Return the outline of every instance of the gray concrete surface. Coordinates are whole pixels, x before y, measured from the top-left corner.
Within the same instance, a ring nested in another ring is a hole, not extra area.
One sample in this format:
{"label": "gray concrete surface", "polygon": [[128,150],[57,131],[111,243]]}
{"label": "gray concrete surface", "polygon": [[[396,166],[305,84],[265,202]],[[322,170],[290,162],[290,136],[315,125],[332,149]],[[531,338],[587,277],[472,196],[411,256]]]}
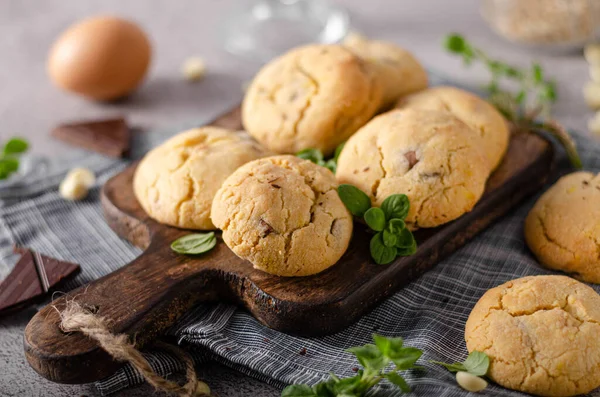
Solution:
{"label": "gray concrete surface", "polygon": [[[0,0],[0,140],[13,135],[26,136],[33,144],[33,152],[57,155],[69,152],[69,147],[47,137],[49,131],[58,121],[125,113],[135,125],[145,129],[158,128],[193,119],[222,108],[233,99],[241,96],[240,84],[252,75],[257,66],[235,58],[223,51],[219,32],[223,22],[231,12],[247,2],[230,0],[153,0],[81,0],[75,1],[47,0]],[[446,54],[440,44],[443,36],[450,31],[461,32],[495,56],[524,66],[539,58],[548,73],[558,81],[559,100],[554,113],[566,126],[586,133],[585,123],[592,113],[586,109],[580,93],[582,85],[587,79],[587,67],[580,54],[553,56],[536,53],[508,44],[491,33],[478,14],[478,0],[368,0],[337,0],[350,11],[355,28],[371,36],[392,40],[413,51],[425,65],[463,83],[476,85],[486,82],[485,70],[477,68],[465,70],[460,61]],[[125,101],[114,104],[92,103],[56,90],[50,83],[45,72],[45,59],[53,39],[68,25],[83,16],[109,13],[134,18],[150,33],[154,44],[155,55],[149,78],[141,89]],[[98,393],[90,386],[72,386],[52,384],[36,375],[25,362],[22,351],[22,332],[28,320],[35,312],[31,309],[0,320],[0,396],[94,396]],[[213,363],[198,369],[218,396],[277,396],[279,391],[260,382]],[[179,70],[182,62],[191,55],[201,55],[207,62],[210,75],[200,84],[187,84],[180,79]],[[118,396],[153,396],[151,388],[144,386],[121,392]]]}

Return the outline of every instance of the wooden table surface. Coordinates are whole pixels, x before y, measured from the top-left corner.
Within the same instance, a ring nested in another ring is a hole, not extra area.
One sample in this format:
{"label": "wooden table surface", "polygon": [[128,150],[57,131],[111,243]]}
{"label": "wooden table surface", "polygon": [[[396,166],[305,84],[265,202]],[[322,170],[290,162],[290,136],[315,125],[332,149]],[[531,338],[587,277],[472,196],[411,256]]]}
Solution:
{"label": "wooden table surface", "polygon": [[[235,58],[223,51],[220,28],[229,14],[250,0],[154,0],[151,7],[146,0],[83,0],[67,2],[58,0],[1,0],[0,5],[0,140],[15,135],[25,136],[33,143],[33,152],[54,156],[68,155],[69,147],[49,138],[49,130],[60,121],[125,113],[135,125],[145,129],[159,128],[216,113],[241,95],[241,84],[252,76],[258,66]],[[425,1],[403,0],[336,0],[350,11],[354,28],[370,36],[394,41],[412,51],[428,68],[440,71],[456,81],[474,85],[486,83],[487,75],[483,69],[475,68],[466,72],[459,60],[446,54],[441,48],[442,36],[451,31],[461,32],[495,56],[517,64],[527,65],[534,59],[540,60],[548,74],[557,80],[559,98],[554,115],[568,127],[586,133],[586,121],[593,114],[585,107],[580,90],[588,77],[588,68],[581,54],[551,55],[533,52],[510,44],[495,36],[479,16],[478,0],[431,0]],[[141,89],[125,102],[106,105],[92,103],[56,90],[50,83],[45,72],[45,59],[52,41],[64,28],[82,17],[96,14],[117,14],[138,20],[152,38],[155,54],[149,78]],[[77,386],[57,385],[43,379],[31,370],[25,361],[22,350],[22,331],[35,310],[31,309],[0,321],[0,396],[94,396],[99,394],[92,385]],[[211,364],[199,369],[199,373],[219,396],[277,396],[281,391],[217,364]],[[207,61],[209,76],[199,84],[187,84],[180,79],[180,66],[191,55],[199,55]],[[114,394],[120,396],[147,396],[151,390],[147,385]]]}

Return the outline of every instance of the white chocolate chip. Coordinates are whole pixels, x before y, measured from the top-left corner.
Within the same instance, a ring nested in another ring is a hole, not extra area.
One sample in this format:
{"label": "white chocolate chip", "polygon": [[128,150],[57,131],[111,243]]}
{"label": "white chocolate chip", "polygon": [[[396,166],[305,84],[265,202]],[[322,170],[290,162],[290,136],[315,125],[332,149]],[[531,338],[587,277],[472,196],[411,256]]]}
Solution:
{"label": "white chocolate chip", "polygon": [[80,180],[76,178],[71,177],[67,177],[59,184],[59,193],[63,199],[74,201],[80,200],[86,197],[88,193],[88,187]]}
{"label": "white chocolate chip", "polygon": [[204,396],[210,396],[211,394],[210,388],[209,388],[207,384],[201,381],[198,381],[195,392],[195,396],[201,397]]}
{"label": "white chocolate chip", "polygon": [[600,65],[590,65],[589,68],[589,74],[592,81],[596,83],[600,83]]}
{"label": "white chocolate chip", "polygon": [[600,136],[600,112],[596,112],[593,117],[589,119],[587,124],[588,128],[589,131],[594,135]]}
{"label": "white chocolate chip", "polygon": [[600,65],[600,44],[589,44],[585,46],[584,51],[584,56],[587,62],[591,65]]}
{"label": "white chocolate chip", "polygon": [[588,106],[593,109],[600,109],[600,83],[597,83],[590,81],[585,84],[583,88],[583,93],[585,101]]}
{"label": "white chocolate chip", "polygon": [[75,168],[70,170],[66,176],[65,179],[69,178],[73,178],[77,180],[81,183],[88,188],[91,188],[95,183],[96,179],[94,173],[90,170],[86,168]]}
{"label": "white chocolate chip", "polygon": [[459,386],[466,390],[470,392],[478,392],[483,390],[487,387],[488,383],[483,379],[479,377],[463,371],[458,371],[456,374],[456,380]]}
{"label": "white chocolate chip", "polygon": [[182,69],[182,73],[185,79],[189,81],[199,81],[205,76],[206,72],[206,67],[204,62],[202,58],[197,57],[193,57],[186,60],[183,65]]}

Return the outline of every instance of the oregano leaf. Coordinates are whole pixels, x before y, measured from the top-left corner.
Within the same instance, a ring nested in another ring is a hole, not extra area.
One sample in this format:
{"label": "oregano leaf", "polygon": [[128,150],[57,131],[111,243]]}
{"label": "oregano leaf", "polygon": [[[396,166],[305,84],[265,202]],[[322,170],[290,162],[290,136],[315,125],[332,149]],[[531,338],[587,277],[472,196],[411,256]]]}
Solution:
{"label": "oregano leaf", "polygon": [[364,219],[368,226],[372,229],[376,231],[381,231],[384,229],[386,222],[386,218],[384,213],[381,209],[376,207],[372,207],[366,211],[364,215]]}
{"label": "oregano leaf", "polygon": [[397,218],[403,220],[405,219],[409,211],[409,200],[407,196],[403,194],[394,194],[386,198],[382,203],[381,208],[385,214],[387,221],[393,218]]}
{"label": "oregano leaf", "polygon": [[356,187],[352,185],[347,184],[343,184],[338,187],[337,191],[340,198],[348,210],[355,216],[359,217],[363,217],[365,213],[371,206],[371,201],[369,197],[362,191]]}
{"label": "oregano leaf", "polygon": [[379,232],[371,238],[370,245],[370,252],[372,257],[377,264],[388,264],[392,262],[396,258],[397,254],[397,247],[387,247],[383,242],[382,238],[382,234],[383,233]]}
{"label": "oregano leaf", "polygon": [[171,245],[171,249],[176,252],[182,254],[191,254],[195,255],[205,253],[215,247],[216,243],[216,238],[214,232],[210,232],[208,233],[197,233],[184,236],[174,241]]}

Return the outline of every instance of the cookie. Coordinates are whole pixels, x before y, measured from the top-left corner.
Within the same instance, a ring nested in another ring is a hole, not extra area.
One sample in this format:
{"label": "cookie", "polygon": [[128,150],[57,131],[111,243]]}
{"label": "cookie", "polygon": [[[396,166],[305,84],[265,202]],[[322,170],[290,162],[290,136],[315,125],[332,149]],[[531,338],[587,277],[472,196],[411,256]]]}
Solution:
{"label": "cookie", "polygon": [[151,151],[143,158],[136,170],[133,181],[134,192],[139,203],[149,216],[161,223],[188,229],[210,230],[215,228],[210,218],[210,211],[213,197],[225,179],[240,166],[252,160],[272,154],[250,138],[247,134],[214,127],[204,127],[182,132]]}
{"label": "cookie", "polygon": [[410,108],[449,111],[476,131],[482,136],[485,151],[492,171],[500,164],[508,146],[510,135],[508,124],[504,117],[488,102],[469,92],[454,87],[444,86],[431,88],[403,98],[398,101],[396,107],[405,109]]}
{"label": "cookie", "polygon": [[327,169],[306,160],[284,155],[255,160],[241,167],[228,178],[216,195],[212,207],[212,218],[216,226],[223,230],[223,240],[236,255],[251,262],[255,268],[279,276],[305,276],[318,273],[335,264],[347,249],[352,234],[353,219],[337,194],[337,185],[334,175]]}
{"label": "cookie", "polygon": [[406,194],[410,201],[410,209],[406,221],[410,229],[435,227],[450,221],[471,210],[482,195],[489,172],[489,168],[482,148],[481,137],[459,119],[447,112],[408,109],[390,111],[375,118],[349,139],[338,159],[336,176],[339,182],[355,185],[369,195],[374,206],[380,206],[385,198],[393,194]]}
{"label": "cookie", "polygon": [[483,351],[491,358],[488,377],[498,384],[507,388],[542,396],[571,396],[587,393],[600,385],[600,296],[588,286],[567,276],[532,276],[513,280],[487,291],[473,308],[465,327],[465,338],[468,351]]}
{"label": "cookie", "polygon": [[388,108],[394,104],[400,97],[425,89],[428,84],[428,79],[427,72],[414,56],[406,50],[392,43],[383,41],[369,40],[359,35],[350,35],[344,41],[343,45],[365,60],[372,66],[379,81],[383,89],[383,106]]}
{"label": "cookie", "polygon": [[249,87],[242,104],[242,119],[244,127],[257,141],[277,153],[294,153],[307,148],[316,148],[330,155],[337,146],[346,140],[375,114],[381,103],[381,89],[371,70],[360,58],[344,47],[337,45],[309,45],[294,49],[272,61],[260,70]]}
{"label": "cookie", "polygon": [[576,172],[560,178],[548,191],[543,194],[531,210],[525,221],[525,236],[528,246],[542,264],[549,268],[566,272],[579,279],[594,283],[600,283],[600,175],[595,175],[589,172]]}

